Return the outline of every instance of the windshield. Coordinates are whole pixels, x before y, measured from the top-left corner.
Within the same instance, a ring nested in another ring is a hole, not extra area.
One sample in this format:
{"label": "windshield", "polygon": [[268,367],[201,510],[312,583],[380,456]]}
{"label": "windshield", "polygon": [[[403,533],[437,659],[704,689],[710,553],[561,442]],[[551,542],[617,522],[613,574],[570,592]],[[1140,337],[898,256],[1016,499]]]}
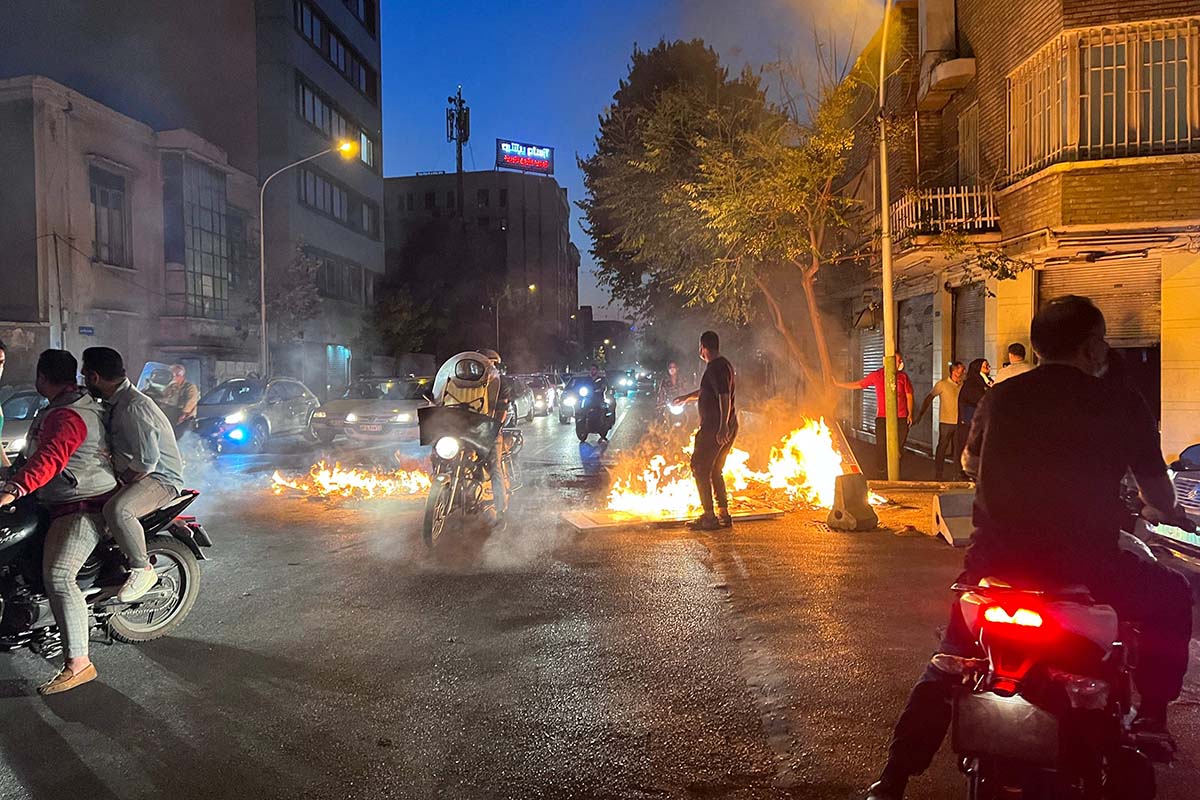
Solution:
{"label": "windshield", "polygon": [[544,378],[539,377],[527,378],[526,382],[531,389],[538,390],[547,388],[549,384]]}
{"label": "windshield", "polygon": [[421,398],[425,385],[422,381],[412,380],[402,381],[361,381],[352,385],[344,395],[344,399],[372,400],[379,399],[400,400],[413,400]]}
{"label": "windshield", "polygon": [[219,385],[202,397],[199,405],[249,404],[261,401],[264,387],[261,383],[249,381],[244,379],[237,379],[228,381]]}
{"label": "windshield", "polygon": [[48,402],[38,393],[21,393],[14,395],[4,402],[2,408],[4,418],[11,420],[23,420],[32,419],[38,410]]}

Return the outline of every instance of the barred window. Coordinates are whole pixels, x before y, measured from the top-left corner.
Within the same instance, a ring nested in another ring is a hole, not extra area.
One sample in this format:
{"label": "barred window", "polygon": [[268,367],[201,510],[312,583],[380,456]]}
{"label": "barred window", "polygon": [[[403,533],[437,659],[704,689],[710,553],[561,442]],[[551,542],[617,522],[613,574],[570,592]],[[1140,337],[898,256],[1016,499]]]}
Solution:
{"label": "barred window", "polygon": [[1015,179],[1058,161],[1200,151],[1200,17],[1186,19],[1135,23],[1065,32],[1016,69],[1009,77],[1009,174]]}

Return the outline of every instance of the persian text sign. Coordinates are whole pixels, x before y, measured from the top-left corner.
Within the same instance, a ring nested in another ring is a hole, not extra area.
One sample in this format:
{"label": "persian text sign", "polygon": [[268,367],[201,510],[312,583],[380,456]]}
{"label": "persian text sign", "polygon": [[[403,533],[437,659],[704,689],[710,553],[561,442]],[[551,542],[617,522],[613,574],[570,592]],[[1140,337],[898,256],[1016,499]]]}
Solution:
{"label": "persian text sign", "polygon": [[554,174],[554,148],[500,139],[496,139],[496,167],[550,175]]}

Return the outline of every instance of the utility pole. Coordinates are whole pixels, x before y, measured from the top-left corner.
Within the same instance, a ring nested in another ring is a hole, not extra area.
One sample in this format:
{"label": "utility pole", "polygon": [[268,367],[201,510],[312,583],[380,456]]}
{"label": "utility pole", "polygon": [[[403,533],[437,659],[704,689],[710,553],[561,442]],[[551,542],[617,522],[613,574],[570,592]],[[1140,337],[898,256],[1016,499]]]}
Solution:
{"label": "utility pole", "polygon": [[892,255],[892,236],[890,214],[890,193],[887,148],[887,116],[885,108],[886,94],[886,56],[888,36],[888,25],[894,0],[886,0],[880,50],[879,91],[879,148],[881,215],[881,245],[884,345],[884,383],[886,424],[887,478],[891,481],[900,480],[900,441],[898,427],[897,368],[896,359],[894,286]]}
{"label": "utility pole", "polygon": [[457,94],[448,98],[449,107],[446,111],[446,120],[447,142],[456,142],[456,173],[457,177],[456,192],[456,209],[458,217],[462,219],[464,215],[464,189],[463,146],[470,138],[470,110],[462,97],[462,86],[458,85]]}

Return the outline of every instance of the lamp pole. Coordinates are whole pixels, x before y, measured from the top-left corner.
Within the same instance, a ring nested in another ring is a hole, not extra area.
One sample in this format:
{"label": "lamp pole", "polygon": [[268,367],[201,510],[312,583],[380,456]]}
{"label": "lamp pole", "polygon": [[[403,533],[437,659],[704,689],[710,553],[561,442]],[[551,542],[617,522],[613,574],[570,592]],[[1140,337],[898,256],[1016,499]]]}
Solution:
{"label": "lamp pole", "polygon": [[884,338],[884,381],[886,432],[887,474],[888,480],[895,481],[900,479],[900,451],[901,445],[898,428],[897,369],[896,358],[894,292],[893,281],[892,236],[890,214],[890,193],[887,146],[886,89],[886,57],[889,22],[894,0],[886,0],[880,47],[879,89],[878,94],[879,148],[881,216],[881,252]]}
{"label": "lamp pole", "polygon": [[291,163],[275,171],[264,180],[260,188],[259,219],[260,292],[260,364],[264,381],[269,377],[269,356],[267,322],[266,285],[265,276],[266,267],[265,252],[265,192],[270,182],[276,177],[286,171],[335,151],[346,154],[353,151],[353,144],[349,142],[342,142],[333,145],[319,152]]}

